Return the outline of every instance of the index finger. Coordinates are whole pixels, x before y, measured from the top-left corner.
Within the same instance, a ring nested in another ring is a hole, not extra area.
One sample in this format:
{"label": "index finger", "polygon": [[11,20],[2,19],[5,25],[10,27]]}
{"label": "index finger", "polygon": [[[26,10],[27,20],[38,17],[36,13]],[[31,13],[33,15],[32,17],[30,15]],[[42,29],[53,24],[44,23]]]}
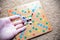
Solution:
{"label": "index finger", "polygon": [[13,20],[21,17],[19,15],[16,15],[8,17],[12,20]]}

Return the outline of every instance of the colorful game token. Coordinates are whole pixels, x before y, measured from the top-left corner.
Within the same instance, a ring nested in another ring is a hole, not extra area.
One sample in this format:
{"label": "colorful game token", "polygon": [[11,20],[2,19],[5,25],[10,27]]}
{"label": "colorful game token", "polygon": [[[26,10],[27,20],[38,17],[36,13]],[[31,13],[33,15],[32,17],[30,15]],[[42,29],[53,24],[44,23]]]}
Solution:
{"label": "colorful game token", "polygon": [[48,24],[48,22],[45,23]]}
{"label": "colorful game token", "polygon": [[32,20],[32,23],[34,23],[34,20]]}
{"label": "colorful game token", "polygon": [[42,30],[42,32],[45,32],[45,30]]}
{"label": "colorful game token", "polygon": [[28,37],[25,36],[24,38],[26,39]]}
{"label": "colorful game token", "polygon": [[8,10],[8,13],[12,12],[12,10]]}
{"label": "colorful game token", "polygon": [[33,31],[29,30],[30,33]]}
{"label": "colorful game token", "polygon": [[42,20],[42,18],[39,19]]}
{"label": "colorful game token", "polygon": [[12,14],[16,15],[16,12],[12,12]]}
{"label": "colorful game token", "polygon": [[[24,24],[26,27],[27,25],[26,30],[24,30],[24,32],[19,33],[16,37],[15,36],[16,40],[27,40],[31,38],[35,37],[42,34],[52,31],[52,29],[51,25],[48,20],[45,13],[43,8],[40,2],[41,1],[36,1],[29,3],[19,6],[17,6],[8,10],[8,15],[10,16],[14,15],[18,15],[21,16],[21,19],[18,19],[23,21],[22,24]],[[17,12],[17,10],[18,10],[18,11]],[[20,13],[19,14],[19,12],[20,12]],[[18,20],[17,19],[17,21],[18,21]]]}
{"label": "colorful game token", "polygon": [[32,29],[35,29],[33,25]]}
{"label": "colorful game token", "polygon": [[21,11],[24,13],[26,13],[26,11],[24,10]]}
{"label": "colorful game token", "polygon": [[35,28],[35,30],[38,30],[38,28]]}
{"label": "colorful game token", "polygon": [[32,12],[36,11],[34,10],[36,9],[32,9]]}

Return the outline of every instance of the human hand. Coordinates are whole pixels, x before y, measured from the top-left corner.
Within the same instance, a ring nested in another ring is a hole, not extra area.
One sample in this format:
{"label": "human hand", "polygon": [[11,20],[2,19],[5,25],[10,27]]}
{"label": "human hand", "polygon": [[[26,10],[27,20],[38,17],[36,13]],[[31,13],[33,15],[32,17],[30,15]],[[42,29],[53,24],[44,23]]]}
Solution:
{"label": "human hand", "polygon": [[16,15],[14,16],[8,17],[0,19],[0,39],[3,40],[8,40],[12,38],[18,33],[24,30],[25,28],[26,30],[26,25],[25,27],[22,23],[22,20],[17,21],[13,22],[10,20],[13,20],[17,18],[18,18],[20,17]]}

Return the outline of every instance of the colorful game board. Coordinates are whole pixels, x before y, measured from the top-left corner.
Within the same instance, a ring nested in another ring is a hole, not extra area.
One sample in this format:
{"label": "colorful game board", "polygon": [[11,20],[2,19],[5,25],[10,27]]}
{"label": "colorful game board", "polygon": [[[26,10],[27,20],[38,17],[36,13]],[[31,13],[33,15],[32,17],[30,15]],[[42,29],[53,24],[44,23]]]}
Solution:
{"label": "colorful game board", "polygon": [[24,20],[28,18],[29,19],[33,19],[30,21],[30,25],[28,22],[26,25],[27,26],[26,30],[18,34],[15,38],[17,40],[26,40],[37,36],[48,32],[52,31],[52,28],[49,22],[48,23],[48,19],[46,17],[45,12],[40,2],[39,1],[35,1],[30,3],[29,3],[19,6],[9,9],[8,12],[9,16],[16,15],[24,16],[23,20],[24,18]]}

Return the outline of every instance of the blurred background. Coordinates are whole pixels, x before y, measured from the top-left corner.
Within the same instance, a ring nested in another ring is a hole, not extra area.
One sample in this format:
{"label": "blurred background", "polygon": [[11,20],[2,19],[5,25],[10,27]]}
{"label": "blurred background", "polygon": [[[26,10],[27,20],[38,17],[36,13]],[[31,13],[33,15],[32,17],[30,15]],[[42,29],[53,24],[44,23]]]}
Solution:
{"label": "blurred background", "polygon": [[[39,0],[42,4],[44,9],[46,12],[47,17],[51,24],[53,28],[53,31],[44,35],[31,39],[32,40],[60,40],[60,0]],[[5,17],[9,16],[8,15],[7,10],[16,6],[18,6],[22,4],[31,3],[29,2],[37,1],[35,0],[0,0],[0,18]]]}

